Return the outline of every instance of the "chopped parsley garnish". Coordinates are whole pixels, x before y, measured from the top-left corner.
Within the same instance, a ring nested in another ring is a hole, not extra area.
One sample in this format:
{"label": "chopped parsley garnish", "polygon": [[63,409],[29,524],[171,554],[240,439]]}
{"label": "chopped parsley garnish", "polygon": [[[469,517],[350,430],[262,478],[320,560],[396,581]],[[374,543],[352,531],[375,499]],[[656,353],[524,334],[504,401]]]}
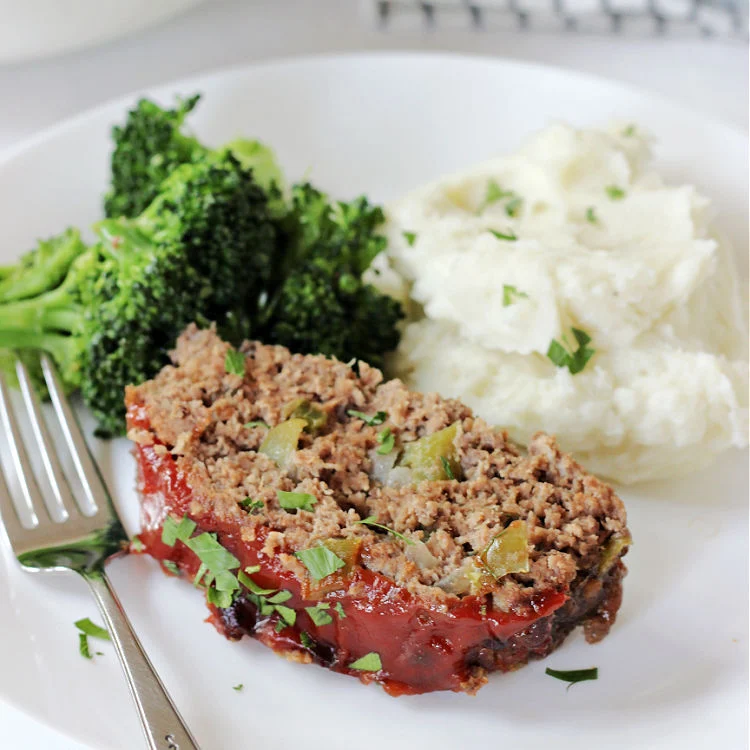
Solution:
{"label": "chopped parsley garnish", "polygon": [[585,216],[587,221],[592,224],[598,224],[599,221],[593,206],[587,208]]}
{"label": "chopped parsley garnish", "polygon": [[369,426],[376,426],[381,424],[387,419],[387,413],[383,411],[378,411],[375,415],[369,416],[360,411],[354,410],[347,410],[348,415],[362,420]]}
{"label": "chopped parsley garnish", "polygon": [[586,669],[574,670],[557,670],[546,667],[545,674],[555,678],[569,683],[568,688],[578,682],[598,679],[598,667]]}
{"label": "chopped parsley garnish", "polygon": [[232,687],[232,689],[238,692],[242,691],[244,687],[245,686],[241,683],[236,685]]}
{"label": "chopped parsley garnish", "polygon": [[340,618],[346,618],[346,615],[342,605],[341,602],[336,602],[334,609],[336,611]]}
{"label": "chopped parsley garnish", "polygon": [[310,649],[314,646],[314,642],[312,638],[305,631],[301,631],[299,635],[301,645],[306,648]]}
{"label": "chopped parsley garnish", "polygon": [[506,241],[515,241],[518,239],[516,235],[513,231],[509,231],[508,233],[504,233],[496,230],[491,229],[487,231],[489,231],[498,239]]}
{"label": "chopped parsley garnish", "polygon": [[296,552],[295,555],[305,566],[313,579],[320,580],[332,574],[345,566],[345,562],[334,553],[324,546],[320,545],[312,548]]}
{"label": "chopped parsley garnish", "polygon": [[259,420],[255,420],[257,421],[252,421],[245,424],[245,427],[248,429],[257,428],[255,427],[269,428],[269,425],[263,421]]}
{"label": "chopped parsley garnish", "polygon": [[274,605],[274,608],[281,618],[287,625],[292,626],[296,623],[296,611],[289,607],[282,605]]}
{"label": "chopped parsley garnish", "polygon": [[105,640],[110,640],[110,634],[105,628],[94,623],[88,618],[84,618],[75,622],[74,625],[82,634],[93,637]]}
{"label": "chopped parsley garnish", "polygon": [[306,607],[305,610],[308,614],[316,626],[321,626],[330,624],[334,621],[328,610],[331,606],[327,603],[320,603],[313,607]]}
{"label": "chopped parsley garnish", "polygon": [[185,541],[186,545],[191,549],[206,566],[210,572],[216,576],[218,582],[221,575],[237,568],[241,565],[238,559],[221,545],[214,534],[204,532],[198,536]]}
{"label": "chopped parsley garnish", "polygon": [[243,500],[239,502],[240,507],[246,510],[251,514],[258,510],[264,509],[264,504],[262,500],[254,500],[248,497]]}
{"label": "chopped parsley garnish", "polygon": [[391,428],[386,428],[378,434],[377,438],[379,445],[376,452],[381,455],[388,455],[393,450],[395,443],[395,438],[390,429]]}
{"label": "chopped parsley garnish", "polygon": [[519,197],[515,197],[505,205],[506,214],[510,217],[515,218],[518,214],[521,206],[523,202],[523,199]]}
{"label": "chopped parsley garnish", "polygon": [[83,633],[79,633],[79,651],[82,656],[87,659],[93,659],[89,649],[89,644],[87,635]]}
{"label": "chopped parsley garnish", "polygon": [[370,652],[350,664],[349,663],[349,668],[361,671],[370,671],[375,672],[382,669],[382,664],[380,656],[377,652]]}
{"label": "chopped parsley garnish", "polygon": [[193,581],[193,585],[197,587],[201,584],[201,581],[208,570],[205,564],[201,563],[201,564],[195,576]]}
{"label": "chopped parsley garnish", "polygon": [[408,231],[403,231],[402,234],[408,245],[411,247],[413,246],[415,242],[417,237],[416,233]]}
{"label": "chopped parsley garnish", "polygon": [[634,124],[630,124],[622,131],[622,135],[626,137],[630,137],[634,136],[636,131],[636,127]]}
{"label": "chopped parsley garnish", "polygon": [[287,601],[292,598],[291,592],[287,590],[280,590],[275,594],[267,596],[267,601],[272,604],[280,604]]}
{"label": "chopped parsley garnish", "polygon": [[[105,640],[110,640],[110,635],[106,629],[93,623],[89,618],[84,618],[73,623],[79,631],[79,651],[82,656],[87,659],[92,659],[92,655],[89,646],[88,638],[93,637]],[[101,652],[96,652],[97,655],[102,655]]]}
{"label": "chopped parsley garnish", "polygon": [[558,342],[555,338],[551,342],[546,356],[558,367],[567,367],[572,375],[574,375],[582,371],[595,352],[595,350],[587,346],[591,340],[590,336],[585,332],[579,329],[572,328],[572,332],[578,344],[577,350],[573,351],[565,336],[563,336],[563,343]]}
{"label": "chopped parsley garnish", "polygon": [[180,569],[174,561],[170,560],[162,560],[162,564],[168,571],[177,576],[181,575]]}
{"label": "chopped parsley garnish", "polygon": [[287,626],[283,619],[279,618],[276,623],[274,627],[274,632],[279,633],[281,633]]}
{"label": "chopped parsley garnish", "polygon": [[366,525],[369,527],[375,527],[385,531],[390,534],[400,539],[405,543],[409,545],[414,545],[413,541],[402,534],[388,527],[377,522],[376,521],[374,516],[370,516],[355,523]]}
{"label": "chopped parsley garnish", "polygon": [[135,536],[131,541],[130,545],[132,549],[137,552],[142,552],[145,548],[145,546],[139,537]]}
{"label": "chopped parsley garnish", "polygon": [[442,466],[447,478],[450,480],[455,480],[455,476],[448,460],[445,456],[440,456],[440,459]]}
{"label": "chopped parsley garnish", "polygon": [[277,495],[278,500],[281,507],[286,510],[298,510],[313,511],[313,507],[317,501],[316,497],[308,493],[301,493],[278,490]]}
{"label": "chopped parsley garnish", "polygon": [[213,587],[209,587],[207,590],[207,601],[218,608],[224,609],[231,606],[233,599],[232,591],[221,591]]}
{"label": "chopped parsley garnish", "polygon": [[[260,596],[264,596],[275,593],[275,589],[267,589],[260,586],[256,583],[244,572],[240,571],[237,576],[240,583],[250,590],[254,594]],[[245,570],[251,570],[249,567]]]}
{"label": "chopped parsley garnish", "polygon": [[503,307],[507,307],[513,304],[520,299],[528,298],[528,294],[519,290],[513,285],[507,285],[503,284]]}
{"label": "chopped parsley garnish", "polygon": [[615,200],[619,200],[624,198],[626,194],[624,190],[619,187],[614,185],[610,185],[605,188],[605,190],[610,199]]}
{"label": "chopped parsley garnish", "polygon": [[172,548],[177,540],[185,542],[189,539],[197,525],[185,515],[178,523],[171,515],[167,515],[164,520],[162,535],[162,542]]}
{"label": "chopped parsley garnish", "polygon": [[232,349],[227,351],[225,359],[225,369],[226,373],[240,376],[244,376],[245,372],[245,357],[242,353]]}

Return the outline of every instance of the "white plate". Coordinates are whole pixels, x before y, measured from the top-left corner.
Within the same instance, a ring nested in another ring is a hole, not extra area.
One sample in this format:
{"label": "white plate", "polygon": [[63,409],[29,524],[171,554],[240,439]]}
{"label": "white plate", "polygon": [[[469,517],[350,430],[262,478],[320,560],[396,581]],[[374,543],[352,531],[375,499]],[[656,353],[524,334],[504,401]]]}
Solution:
{"label": "white plate", "polygon": [[[494,676],[476,698],[448,693],[393,700],[378,689],[316,667],[290,664],[251,640],[229,644],[202,620],[207,614],[200,596],[191,586],[167,579],[149,559],[125,559],[110,566],[115,585],[156,666],[205,750],[237,748],[373,748],[554,747],[663,748],[740,747],[747,734],[747,453],[733,452],[723,456],[708,472],[623,492],[635,541],[628,558],[625,599],[616,627],[602,644],[589,647],[578,634],[544,663],[536,662],[514,674]],[[705,117],[619,85],[557,70],[502,61],[451,56],[390,54],[310,59],[273,63],[181,82],[152,93],[168,101],[174,92],[207,94],[192,121],[201,139],[217,144],[241,133],[265,139],[275,147],[288,176],[297,179],[311,167],[313,180],[344,198],[364,191],[377,200],[388,200],[429,178],[516,147],[524,136],[558,118],[584,127],[616,116],[648,126],[659,138],[658,163],[668,179],[693,182],[716,199],[721,223],[745,258],[747,235],[747,144],[744,136]],[[0,697],[100,750],[140,748],[140,732],[112,649],[91,663],[79,657],[73,620],[97,614],[81,582],[72,577],[31,576],[20,571],[3,542],[0,580],[6,599],[0,610]],[[108,132],[135,96],[81,116],[32,140],[0,166],[3,237],[1,262],[8,262],[34,240],[70,224],[86,225],[98,218],[107,174]],[[98,456],[130,530],[138,528],[133,463],[126,441],[96,445]],[[564,684],[543,675],[545,664],[559,669],[599,666],[601,679],[565,690]]]}

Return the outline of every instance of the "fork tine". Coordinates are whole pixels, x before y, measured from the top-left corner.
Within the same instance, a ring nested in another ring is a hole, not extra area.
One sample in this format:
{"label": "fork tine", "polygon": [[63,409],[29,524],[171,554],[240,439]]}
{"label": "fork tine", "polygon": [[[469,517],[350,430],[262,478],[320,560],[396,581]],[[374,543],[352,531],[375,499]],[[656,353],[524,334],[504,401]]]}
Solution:
{"label": "fork tine", "polygon": [[95,508],[97,512],[103,510],[111,501],[106,487],[92,458],[79,426],[65,395],[54,365],[46,354],[42,354],[41,362],[44,375],[54,408],[62,428],[65,439],[72,456],[78,475],[91,507]]}
{"label": "fork tine", "polygon": [[2,471],[0,471],[0,521],[4,526],[8,537],[12,547],[17,554],[26,548],[33,547],[35,543],[33,539],[36,534],[35,530],[31,529],[26,529],[22,524],[20,517],[13,501]]}
{"label": "fork tine", "polygon": [[8,439],[11,458],[18,480],[25,505],[29,513],[34,526],[40,525],[41,520],[35,509],[41,506],[46,507],[42,499],[26,452],[21,437],[19,428],[11,407],[5,378],[0,373],[0,419]]}
{"label": "fork tine", "polygon": [[43,463],[57,506],[53,507],[47,506],[47,510],[54,516],[53,510],[61,511],[63,515],[62,521],[69,519],[75,511],[75,505],[68,485],[41,412],[40,406],[26,368],[19,358],[16,362],[16,371],[36,442],[41,454]]}

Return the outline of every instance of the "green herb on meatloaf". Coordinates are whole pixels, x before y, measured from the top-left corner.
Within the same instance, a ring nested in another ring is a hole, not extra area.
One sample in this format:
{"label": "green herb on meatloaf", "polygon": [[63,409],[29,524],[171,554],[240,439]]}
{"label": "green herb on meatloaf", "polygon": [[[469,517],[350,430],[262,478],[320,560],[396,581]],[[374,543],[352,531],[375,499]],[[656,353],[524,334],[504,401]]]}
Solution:
{"label": "green herb on meatloaf", "polygon": [[376,426],[381,424],[387,419],[387,413],[384,411],[378,411],[372,416],[367,415],[360,411],[354,410],[348,410],[347,415],[360,419],[365,422],[369,426]]}
{"label": "green herb on meatloaf", "polygon": [[[203,327],[215,322],[226,339],[237,345],[245,337],[284,345],[296,352],[322,354],[345,361],[355,358],[382,367],[384,354],[396,348],[400,335],[396,326],[403,316],[400,304],[363,281],[363,274],[387,242],[381,232],[384,213],[364,197],[337,203],[308,183],[293,186],[285,196],[281,191],[282,176],[271,150],[255,141],[242,140],[211,150],[183,131],[184,119],[198,101],[196,96],[169,110],[142,99],[128,116],[126,124],[113,131],[112,183],[106,199],[107,218],[95,225],[96,241],[88,247],[74,228],[41,242],[14,266],[4,269],[0,281],[0,368],[14,381],[14,349],[28,362],[36,388],[46,395],[36,352],[43,350],[53,356],[67,391],[79,390],[96,419],[101,437],[125,433],[124,387],[150,379],[169,361],[169,353],[179,333],[192,321]],[[228,372],[243,375],[233,357]]]}
{"label": "green herb on meatloaf", "polygon": [[556,670],[548,667],[544,670],[546,675],[553,677],[562,681],[568,682],[568,689],[574,684],[578,682],[598,679],[598,668],[593,668],[574,670]]}
{"label": "green herb on meatloaf", "polygon": [[277,496],[280,506],[285,510],[303,510],[312,512],[317,501],[316,497],[308,493],[289,492],[281,490],[277,490]]}
{"label": "green herb on meatloaf", "polygon": [[553,338],[548,349],[547,356],[557,367],[567,367],[573,376],[582,371],[596,351],[588,346],[592,339],[586,332],[576,328],[571,328],[573,335],[578,345],[574,351],[564,335],[562,344]]}
{"label": "green herb on meatloaf", "polygon": [[341,619],[346,618],[346,614],[341,603],[342,602],[337,602],[334,606],[334,610],[335,610]]}
{"label": "green herb on meatloaf", "polygon": [[378,434],[377,439],[379,446],[377,449],[377,453],[381,455],[389,455],[395,446],[395,438],[390,428],[387,427]]}
{"label": "green herb on meatloaf", "polygon": [[163,560],[162,563],[163,567],[171,573],[176,576],[180,576],[181,574],[180,568],[178,566],[174,561],[170,560]]}
{"label": "green herb on meatloaf", "polygon": [[252,514],[256,511],[264,509],[264,502],[261,500],[254,500],[248,497],[243,500],[239,502],[240,507]]}
{"label": "green herb on meatloaf", "polygon": [[313,579],[317,581],[320,580],[342,568],[345,567],[345,562],[325,546],[321,545],[296,552],[295,555],[305,566]]}
{"label": "green herb on meatloaf", "polygon": [[408,545],[414,545],[413,541],[402,534],[388,527],[377,522],[374,516],[370,516],[355,523],[365,525],[367,526],[380,529],[393,536],[398,538]]}
{"label": "green herb on meatloaf", "polygon": [[313,622],[317,626],[321,626],[333,623],[333,618],[327,610],[330,608],[330,604],[323,602],[311,607],[306,607],[305,610]]}
{"label": "green herb on meatloaf", "polygon": [[441,455],[440,459],[445,475],[448,480],[455,480],[455,476],[452,469],[450,463],[446,457]]}
{"label": "green herb on meatloaf", "polygon": [[350,669],[362,671],[370,671],[374,672],[382,669],[382,664],[380,656],[377,652],[370,652],[348,665]]}
{"label": "green herb on meatloaf", "polygon": [[226,354],[225,361],[225,373],[232,374],[239,376],[244,377],[245,371],[245,358],[242,353],[232,349],[229,349]]}
{"label": "green herb on meatloaf", "polygon": [[269,429],[269,425],[263,421],[259,420],[255,420],[257,421],[252,421],[245,424],[246,429],[252,429],[258,427]]}
{"label": "green herb on meatloaf", "polygon": [[172,548],[177,541],[186,542],[192,535],[196,527],[195,523],[185,515],[179,522],[172,516],[168,514],[164,520],[162,530],[162,535],[161,539],[164,544]]}

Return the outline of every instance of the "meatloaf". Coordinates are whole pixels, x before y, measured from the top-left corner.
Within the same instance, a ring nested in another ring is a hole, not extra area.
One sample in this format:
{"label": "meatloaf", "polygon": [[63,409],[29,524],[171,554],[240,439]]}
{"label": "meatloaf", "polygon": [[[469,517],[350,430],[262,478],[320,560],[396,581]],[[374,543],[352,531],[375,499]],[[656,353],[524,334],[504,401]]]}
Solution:
{"label": "meatloaf", "polygon": [[547,435],[537,434],[524,451],[458,401],[414,392],[366,364],[293,354],[283,347],[246,342],[236,351],[213,331],[190,327],[181,335],[169,365],[152,380],[127,390],[129,437],[134,443],[140,471],[143,528],[135,545],[160,560],[168,573],[186,578],[204,591],[215,627],[231,640],[250,635],[287,657],[378,682],[393,696],[441,690],[476,692],[492,670],[509,671],[552,652],[577,625],[592,644],[607,635],[620,605],[625,568],[621,560],[630,542],[624,505],[611,488],[586,472]]}

